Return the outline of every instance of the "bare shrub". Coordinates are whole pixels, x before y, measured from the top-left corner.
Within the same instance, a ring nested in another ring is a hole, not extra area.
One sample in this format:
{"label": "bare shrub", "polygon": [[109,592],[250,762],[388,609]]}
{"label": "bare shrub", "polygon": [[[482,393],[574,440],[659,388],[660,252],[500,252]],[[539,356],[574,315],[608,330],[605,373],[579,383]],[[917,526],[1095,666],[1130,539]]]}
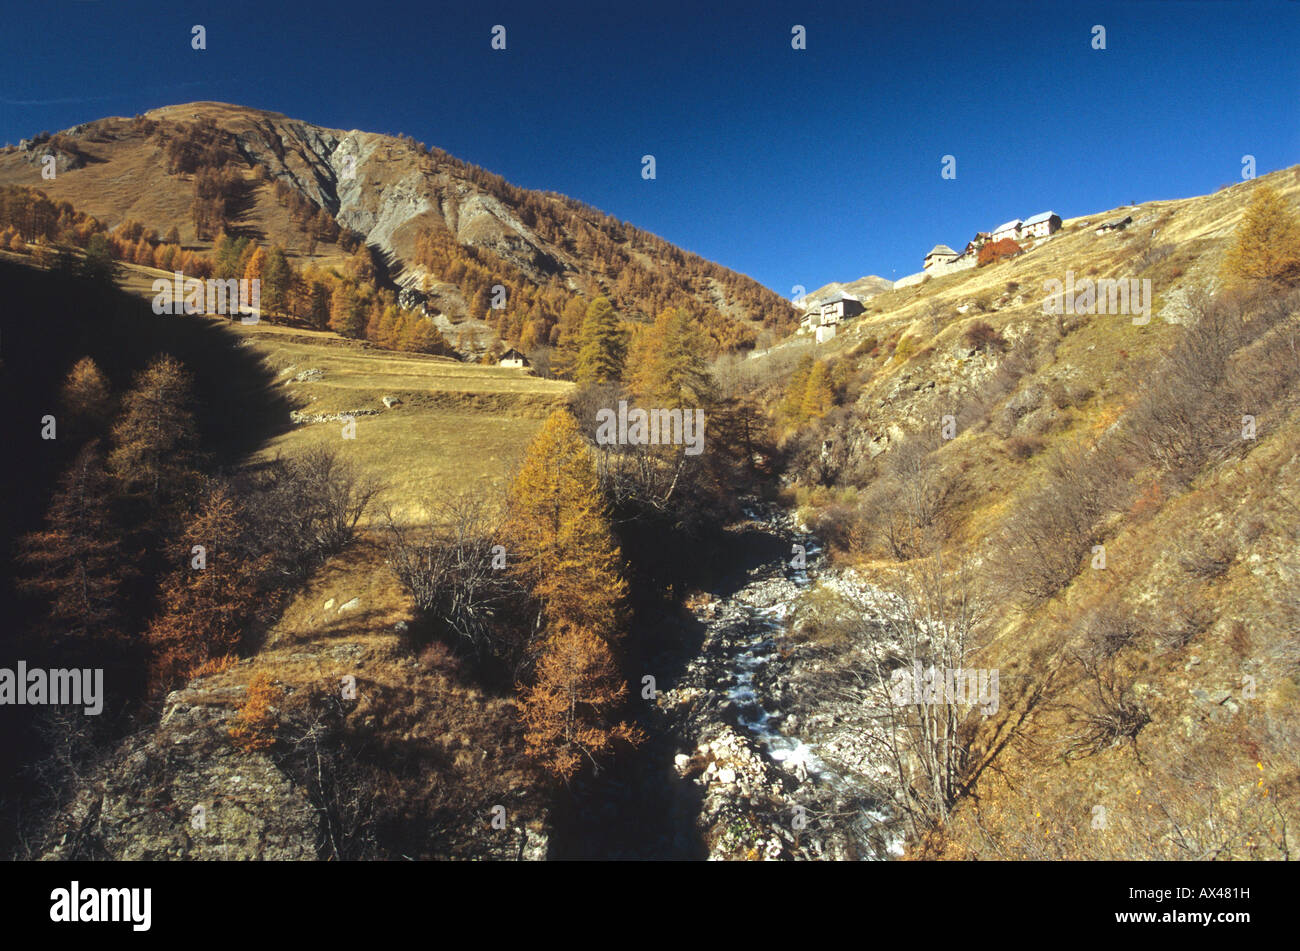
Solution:
{"label": "bare shrub", "polygon": [[304,787],[320,819],[317,848],[319,858],[336,861],[377,858],[372,821],[378,796],[372,776],[348,745],[346,718],[357,702],[342,699],[335,684],[309,688],[284,719],[280,732],[280,745],[275,754],[277,765]]}
{"label": "bare shrub", "polygon": [[254,475],[252,490],[247,497],[250,521],[254,523],[267,551],[275,554],[279,569],[286,574],[300,574],[322,556],[338,552],[355,538],[358,523],[383,489],[378,479],[361,474],[355,465],[343,459],[333,449],[318,447],[288,458],[278,458]]}
{"label": "bare shrub", "polygon": [[1088,613],[1079,626],[1083,642],[1082,652],[1092,660],[1111,659],[1143,633],[1143,627],[1128,609],[1110,603]]}
{"label": "bare shrub", "polygon": [[989,323],[982,319],[977,319],[964,330],[963,338],[967,346],[974,350],[1004,352],[1008,349],[1008,344],[1004,336]]}
{"label": "bare shrub", "polygon": [[1235,401],[1227,399],[1230,358],[1246,337],[1241,301],[1225,296],[1213,298],[1201,291],[1188,297],[1193,320],[1154,375],[1161,385],[1145,389],[1129,415],[1127,429],[1131,446],[1177,485],[1188,485],[1211,457],[1240,442],[1241,414],[1230,408]]}
{"label": "bare shrub", "polygon": [[922,313],[923,327],[926,333],[932,336],[938,333],[947,321],[947,313],[943,305],[938,300],[932,299],[925,305]]}
{"label": "bare shrub", "polygon": [[1094,392],[1087,384],[1078,385],[1064,382],[1056,382],[1049,386],[1048,393],[1052,403],[1058,410],[1065,410],[1083,403],[1092,397]]}
{"label": "bare shrub", "polygon": [[[1008,787],[1001,801],[972,803],[980,839],[977,857],[1012,859],[1122,860],[1137,861],[1289,860],[1294,852],[1296,821],[1294,798],[1281,776],[1294,769],[1294,751],[1299,747],[1293,717],[1276,718],[1262,711],[1253,723],[1222,727],[1186,741],[1176,734],[1161,736],[1159,754],[1146,757],[1141,770],[1132,770],[1128,780],[1084,794],[1079,784],[1028,783]],[[1082,813],[1104,806],[1102,825],[1079,821]]]}
{"label": "bare shrub", "polygon": [[1214,624],[1214,613],[1209,607],[1197,600],[1189,599],[1180,602],[1173,606],[1162,620],[1160,642],[1166,650],[1181,650]]}
{"label": "bare shrub", "polygon": [[931,547],[945,536],[943,519],[951,504],[958,486],[956,475],[944,472],[935,453],[918,437],[913,436],[898,443],[890,449],[884,461],[882,475],[872,484],[864,504],[864,517],[875,529],[884,548],[896,559],[905,560]]}
{"label": "bare shrub", "polygon": [[1179,559],[1180,566],[1194,577],[1205,580],[1212,580],[1225,574],[1235,560],[1237,552],[1235,542],[1227,536],[1206,540],[1201,544],[1182,554]]}
{"label": "bare shrub", "polygon": [[750,357],[746,354],[731,354],[720,356],[712,366],[712,375],[721,395],[728,397],[741,397],[752,394],[753,390],[776,385],[787,379],[795,369],[801,360],[815,345],[811,339],[797,339],[776,349],[755,357]]}
{"label": "bare shrub", "polygon": [[1073,658],[1083,672],[1084,703],[1067,707],[1076,731],[1067,738],[1069,755],[1084,756],[1100,752],[1126,741],[1135,742],[1140,732],[1152,720],[1146,709],[1134,696],[1132,679],[1119,675],[1113,658],[1091,657],[1078,651]]}
{"label": "bare shrub", "polygon": [[[948,562],[941,550],[933,549],[890,578],[888,604],[860,591],[833,592],[816,613],[816,640],[822,645],[850,644],[843,659],[823,667],[817,686],[824,696],[843,701],[828,736],[852,736],[853,748],[869,750],[870,765],[861,762],[837,764],[844,772],[853,773],[875,800],[886,802],[916,838],[946,820],[972,778],[972,740],[979,722],[996,711],[996,681],[985,681],[987,706],[975,701],[973,688],[963,696],[950,696],[939,679],[947,672],[968,670],[986,623],[985,608],[975,595],[969,571],[962,565]],[[899,687],[913,684],[913,672],[918,665],[923,670],[935,669],[935,696],[918,696]]]}
{"label": "bare shrub", "polygon": [[1003,527],[1000,538],[1001,557],[994,559],[1001,567],[1002,581],[1028,606],[1050,599],[1075,576],[1085,555],[1101,540],[1100,528],[1103,517],[1122,506],[1131,474],[1126,459],[1107,447],[1092,448],[1077,443],[1060,450],[1047,466],[1047,478],[1018,502]]}
{"label": "bare shrub", "polygon": [[483,499],[468,494],[452,496],[425,505],[433,515],[428,523],[417,528],[408,527],[386,511],[389,563],[404,589],[411,595],[419,612],[446,638],[464,643],[483,656],[503,656],[515,653],[518,639],[507,634],[511,626],[502,624],[507,607],[521,594],[504,569],[504,552],[494,552],[494,540],[500,536],[499,526]]}
{"label": "bare shrub", "polygon": [[1014,458],[1023,461],[1028,460],[1042,451],[1046,446],[1046,442],[1042,437],[1035,435],[1017,435],[1008,440],[1007,449]]}
{"label": "bare shrub", "polygon": [[989,425],[995,407],[1018,388],[1022,379],[1034,373],[1037,368],[1037,349],[1028,343],[1017,347],[1002,358],[994,371],[980,388],[967,402],[958,415],[958,424],[964,429],[980,424]]}
{"label": "bare shrub", "polygon": [[826,543],[843,551],[859,549],[869,530],[864,512],[861,508],[844,502],[837,501],[817,509],[811,517],[809,527],[811,531]]}
{"label": "bare shrub", "polygon": [[1139,273],[1143,272],[1165,260],[1173,254],[1176,250],[1174,245],[1149,243],[1146,248],[1136,255],[1136,265]]}

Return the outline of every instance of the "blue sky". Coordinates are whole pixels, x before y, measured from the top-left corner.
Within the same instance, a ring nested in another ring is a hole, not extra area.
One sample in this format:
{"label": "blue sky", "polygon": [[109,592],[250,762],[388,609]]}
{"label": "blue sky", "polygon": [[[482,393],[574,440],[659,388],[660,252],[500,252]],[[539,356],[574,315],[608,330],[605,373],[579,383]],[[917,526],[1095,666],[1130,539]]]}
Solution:
{"label": "blue sky", "polygon": [[[1300,162],[1300,3],[1290,0],[965,3],[629,3],[367,2],[158,4],[55,0],[8,7],[0,40],[0,142],[110,114],[129,115],[169,103],[211,99],[262,107],[335,128],[409,134],[524,186],[566,193],[767,284],[781,294],[873,273],[892,278],[918,270],[925,251],[938,242],[960,247],[975,231],[1050,208],[1067,218],[1129,202],[1201,194],[1240,179],[1242,155],[1255,155],[1260,174]],[[190,49],[191,25],[207,27],[207,51]],[[791,49],[791,26],[806,26],[807,50]],[[657,180],[641,179],[641,156],[656,156]],[[506,26],[506,51],[490,49],[491,28]],[[956,156],[956,180],[940,178],[942,156]],[[1095,24],[1106,26],[1107,50],[1090,48]]]}

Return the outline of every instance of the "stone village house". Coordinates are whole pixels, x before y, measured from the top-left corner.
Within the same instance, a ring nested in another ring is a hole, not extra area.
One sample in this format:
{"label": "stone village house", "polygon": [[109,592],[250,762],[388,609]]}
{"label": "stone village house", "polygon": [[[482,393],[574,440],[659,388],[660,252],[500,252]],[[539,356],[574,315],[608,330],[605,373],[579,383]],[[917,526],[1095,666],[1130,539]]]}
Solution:
{"label": "stone village house", "polygon": [[822,343],[833,338],[837,331],[838,324],[861,314],[864,310],[864,305],[857,298],[841,293],[824,302],[817,308],[806,313],[801,320],[801,332],[813,332],[817,343]]}
{"label": "stone village house", "polygon": [[529,366],[529,362],[526,356],[521,352],[513,347],[501,354],[498,365],[502,367],[513,368],[525,368]]}
{"label": "stone village house", "polygon": [[1062,219],[1050,210],[1033,216],[1023,221],[1020,228],[1020,239],[1045,237],[1049,236],[1061,228]]}

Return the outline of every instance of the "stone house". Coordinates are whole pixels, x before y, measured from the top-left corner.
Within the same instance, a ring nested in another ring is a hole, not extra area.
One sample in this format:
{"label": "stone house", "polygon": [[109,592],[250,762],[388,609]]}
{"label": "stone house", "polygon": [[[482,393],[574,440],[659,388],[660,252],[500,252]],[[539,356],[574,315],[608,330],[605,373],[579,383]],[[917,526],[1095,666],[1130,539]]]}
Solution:
{"label": "stone house", "polygon": [[978,232],[975,236],[966,246],[963,252],[963,256],[968,255],[977,255],[981,247],[990,240],[990,236],[988,232]]}
{"label": "stone house", "polygon": [[936,264],[947,264],[952,262],[958,257],[958,253],[951,248],[942,244],[938,244],[924,257],[923,267],[928,270]]}
{"label": "stone house", "polygon": [[821,325],[824,326],[852,318],[862,313],[864,308],[861,302],[857,299],[848,295],[841,294],[822,303],[820,310]]}
{"label": "stone house", "polygon": [[1052,211],[1045,211],[1023,221],[1020,228],[1020,235],[1021,239],[1045,237],[1049,236],[1061,228],[1062,219]]}
{"label": "stone house", "polygon": [[1020,229],[1023,224],[1022,219],[1014,219],[999,226],[992,231],[990,239],[995,242],[1000,240],[1009,239],[1015,240],[1019,237]]}

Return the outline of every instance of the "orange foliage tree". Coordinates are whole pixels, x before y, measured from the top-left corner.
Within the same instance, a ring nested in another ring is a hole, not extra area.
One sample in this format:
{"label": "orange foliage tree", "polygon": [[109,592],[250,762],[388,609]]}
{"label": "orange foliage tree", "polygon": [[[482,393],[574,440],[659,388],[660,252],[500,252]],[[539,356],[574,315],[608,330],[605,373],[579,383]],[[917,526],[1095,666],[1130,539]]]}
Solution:
{"label": "orange foliage tree", "polygon": [[637,743],[641,736],[636,728],[622,722],[610,722],[607,713],[621,703],[627,691],[607,642],[591,630],[564,622],[549,638],[538,666],[536,683],[522,692],[522,716],[527,750],[546,770],[566,781],[579,771],[585,760],[594,764],[619,742]]}
{"label": "orange foliage tree", "polygon": [[1236,232],[1234,243],[1225,254],[1222,264],[1222,273],[1229,283],[1258,283],[1276,291],[1300,283],[1300,219],[1282,195],[1265,183],[1256,186],[1250,203]]}
{"label": "orange foliage tree", "polygon": [[609,644],[616,636],[627,586],[620,573],[620,553],[611,533],[593,459],[571,414],[558,409],[547,419],[531,446],[508,495],[507,535],[514,550],[514,571],[541,605],[540,621],[547,625],[534,685],[521,689],[522,713],[528,750],[551,774],[568,781],[586,761],[594,762],[621,740],[636,742],[640,734],[631,726],[614,720],[614,713],[627,692]]}
{"label": "orange foliage tree", "polygon": [[69,372],[60,390],[60,403],[75,428],[99,429],[106,423],[111,411],[111,395],[109,382],[93,359],[87,356],[80,359]]}
{"label": "orange foliage tree", "polygon": [[191,377],[180,362],[168,355],[152,362],[137,378],[133,387],[124,397],[121,414],[113,428],[114,447],[108,458],[108,466],[127,490],[144,492],[155,503],[166,496],[183,495],[193,476],[192,464],[197,443],[197,432],[191,410]]}
{"label": "orange foliage tree", "polygon": [[152,653],[150,680],[155,690],[164,690],[191,675],[193,670],[212,658],[235,652],[247,628],[263,616],[266,606],[258,586],[259,578],[269,569],[270,555],[251,557],[246,551],[241,536],[242,512],[224,485],[213,488],[184,532],[178,553],[185,562],[163,581],[160,600],[165,609],[151,624],[146,634]]}
{"label": "orange foliage tree", "polygon": [[1009,238],[985,243],[980,249],[977,256],[977,266],[983,266],[1006,257],[1014,256],[1020,254],[1023,250],[1017,242]]}
{"label": "orange foliage tree", "polygon": [[266,750],[275,745],[278,725],[278,706],[283,702],[285,694],[282,688],[275,684],[265,672],[257,674],[248,686],[245,703],[241,707],[228,731],[234,745],[246,752]]}
{"label": "orange foliage tree", "polygon": [[620,574],[620,553],[612,536],[594,462],[573,417],[563,409],[552,412],[530,445],[524,463],[509,491],[507,533],[517,551],[512,558],[515,573],[541,604],[544,618],[554,624],[564,620],[609,637],[619,622],[619,606],[626,594],[626,585]]}

